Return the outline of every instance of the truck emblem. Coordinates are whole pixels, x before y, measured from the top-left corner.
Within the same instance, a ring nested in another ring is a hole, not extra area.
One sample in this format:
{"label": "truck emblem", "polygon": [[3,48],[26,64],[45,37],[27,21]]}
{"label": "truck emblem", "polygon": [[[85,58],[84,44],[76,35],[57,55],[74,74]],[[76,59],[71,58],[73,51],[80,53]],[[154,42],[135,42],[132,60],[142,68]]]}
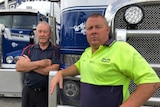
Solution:
{"label": "truck emblem", "polygon": [[24,31],[19,31],[20,34],[24,33],[22,32]]}
{"label": "truck emblem", "polygon": [[73,27],[75,31],[75,32],[82,33],[84,35],[86,35],[85,24],[86,23],[82,23],[79,25],[74,25],[74,27]]}
{"label": "truck emblem", "polygon": [[12,47],[17,47],[19,45],[17,43],[13,42],[11,44]]}

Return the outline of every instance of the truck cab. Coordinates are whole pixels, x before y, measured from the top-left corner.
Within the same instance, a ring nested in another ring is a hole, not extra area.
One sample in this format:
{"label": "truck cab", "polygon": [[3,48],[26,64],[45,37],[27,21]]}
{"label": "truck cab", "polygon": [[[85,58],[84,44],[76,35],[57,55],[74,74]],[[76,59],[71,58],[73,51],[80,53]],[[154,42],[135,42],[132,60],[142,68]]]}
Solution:
{"label": "truck cab", "polygon": [[37,24],[40,20],[46,20],[44,16],[37,11],[35,10],[36,11],[30,10],[32,11],[26,10],[28,11],[20,9],[18,10],[14,10],[8,9],[10,10],[0,10],[0,23],[4,25],[4,29],[1,29],[2,34],[1,37],[2,44],[1,45],[2,58],[3,58],[1,63],[1,67],[4,68],[15,68],[15,63],[18,57],[21,53],[23,48],[29,44],[33,44],[33,40],[31,39],[34,39],[34,31]]}

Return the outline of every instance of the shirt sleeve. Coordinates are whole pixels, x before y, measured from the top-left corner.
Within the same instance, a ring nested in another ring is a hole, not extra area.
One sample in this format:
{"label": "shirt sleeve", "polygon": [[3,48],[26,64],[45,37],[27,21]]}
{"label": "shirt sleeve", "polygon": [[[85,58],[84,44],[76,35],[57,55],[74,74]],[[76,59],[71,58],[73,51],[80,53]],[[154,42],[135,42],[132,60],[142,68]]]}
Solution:
{"label": "shirt sleeve", "polygon": [[145,59],[146,58],[143,58],[141,54],[135,49],[131,46],[130,45],[128,49],[130,49],[126,52],[129,52],[128,55],[129,53],[128,57],[129,57],[127,61],[125,62],[127,62],[124,67],[126,68],[122,71],[122,72],[129,77],[132,78],[135,83],[135,84],[150,83],[156,82],[160,82],[160,80],[158,76],[154,70]]}
{"label": "shirt sleeve", "polygon": [[23,55],[27,55],[29,57],[30,52],[31,48],[31,45],[27,45],[29,46],[24,47],[22,51],[21,56]]}

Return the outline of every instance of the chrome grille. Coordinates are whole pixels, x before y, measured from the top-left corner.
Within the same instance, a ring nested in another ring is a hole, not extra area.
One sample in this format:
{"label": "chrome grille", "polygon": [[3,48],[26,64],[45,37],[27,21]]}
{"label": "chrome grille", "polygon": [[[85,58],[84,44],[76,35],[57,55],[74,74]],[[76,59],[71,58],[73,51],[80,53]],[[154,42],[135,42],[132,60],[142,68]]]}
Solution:
{"label": "chrome grille", "polygon": [[146,58],[145,59],[150,63],[155,64],[160,64],[160,37],[145,37],[147,38],[143,37],[132,37],[128,38],[127,42],[133,46],[133,47],[137,49],[142,56]]}
{"label": "chrome grille", "polygon": [[[158,36],[150,36],[146,35],[143,37],[138,37],[138,35],[135,36],[137,37],[131,37],[127,39],[127,42],[137,49],[141,54],[149,63],[154,64],[160,64],[160,35]],[[137,30],[160,30],[160,1],[158,5],[158,3],[152,4],[153,3],[147,4],[135,4],[138,5],[143,9],[145,17],[141,23],[137,25]],[[114,29],[127,29],[127,24],[123,18],[125,10],[129,7],[127,6],[122,8],[116,13],[114,23]]]}
{"label": "chrome grille", "polygon": [[[144,29],[142,30],[148,29],[157,30],[159,29],[160,31],[160,3],[158,4],[159,3],[155,4],[151,4],[151,3],[149,4],[145,4],[147,5],[143,4],[143,5],[137,4],[135,5],[139,5],[141,8],[142,6],[142,8],[144,12],[144,17],[145,17],[141,23],[137,25],[138,30],[139,29]],[[125,21],[123,15],[124,17],[124,13],[128,6],[121,8],[116,14],[115,18],[114,23],[115,28],[126,29],[127,27],[127,23]]]}

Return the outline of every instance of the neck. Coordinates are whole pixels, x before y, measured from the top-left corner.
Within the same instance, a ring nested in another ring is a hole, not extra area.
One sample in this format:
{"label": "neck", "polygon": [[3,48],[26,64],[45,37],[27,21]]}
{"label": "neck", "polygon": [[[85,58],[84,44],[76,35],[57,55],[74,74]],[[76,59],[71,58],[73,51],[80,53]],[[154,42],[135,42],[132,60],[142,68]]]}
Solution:
{"label": "neck", "polygon": [[91,47],[92,49],[92,53],[95,53],[98,49],[100,47]]}
{"label": "neck", "polygon": [[39,43],[41,49],[44,50],[48,47],[49,43],[49,42],[45,43]]}

